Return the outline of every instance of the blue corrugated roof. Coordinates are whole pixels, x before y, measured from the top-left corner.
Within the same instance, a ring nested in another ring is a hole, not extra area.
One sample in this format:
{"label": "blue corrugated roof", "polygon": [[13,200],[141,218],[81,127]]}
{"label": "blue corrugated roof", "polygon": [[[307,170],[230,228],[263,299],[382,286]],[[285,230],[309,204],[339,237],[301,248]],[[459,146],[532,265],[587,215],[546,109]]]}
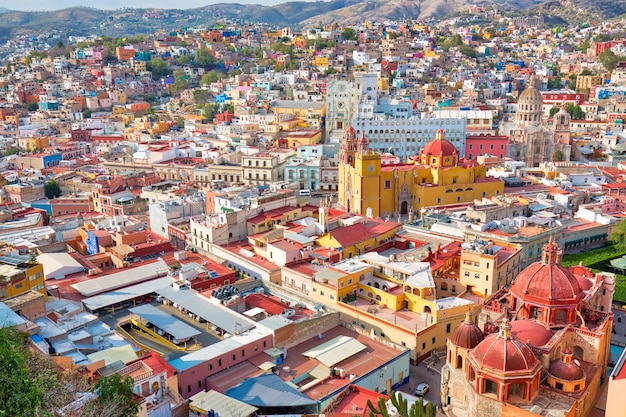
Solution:
{"label": "blue corrugated roof", "polygon": [[226,390],[224,393],[230,397],[254,406],[261,407],[279,407],[302,406],[315,405],[316,401],[299,392],[297,389],[288,384],[275,374],[267,374],[256,377],[247,379],[238,385]]}

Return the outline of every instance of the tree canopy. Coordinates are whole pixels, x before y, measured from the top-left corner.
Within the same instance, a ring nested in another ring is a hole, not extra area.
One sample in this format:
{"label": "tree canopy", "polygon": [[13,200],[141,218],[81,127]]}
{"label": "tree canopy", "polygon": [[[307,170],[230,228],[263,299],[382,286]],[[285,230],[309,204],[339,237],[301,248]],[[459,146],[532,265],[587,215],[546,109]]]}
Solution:
{"label": "tree canopy", "polygon": [[612,72],[616,67],[619,61],[619,57],[616,56],[614,52],[609,49],[605,49],[598,57],[598,60],[604,67],[608,72]]}
{"label": "tree canopy", "polygon": [[59,197],[62,193],[62,192],[58,184],[55,180],[51,179],[51,180],[47,181],[45,185],[44,186],[44,192],[45,196],[49,199],[53,199]]}
{"label": "tree canopy", "polygon": [[345,40],[356,40],[357,38],[357,34],[355,29],[349,27],[344,29],[342,35]]}
{"label": "tree canopy", "polygon": [[152,72],[152,80],[158,80],[167,75],[170,74],[171,70],[167,62],[166,62],[160,58],[154,58],[149,61],[146,66],[148,70]]}

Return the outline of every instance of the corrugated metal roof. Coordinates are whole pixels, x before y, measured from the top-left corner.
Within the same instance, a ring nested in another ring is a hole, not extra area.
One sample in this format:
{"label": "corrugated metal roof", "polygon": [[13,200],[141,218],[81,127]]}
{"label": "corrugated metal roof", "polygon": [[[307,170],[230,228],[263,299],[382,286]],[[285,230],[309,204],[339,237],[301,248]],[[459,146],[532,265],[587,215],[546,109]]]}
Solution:
{"label": "corrugated metal roof", "polygon": [[309,370],[309,375],[314,378],[317,379],[323,380],[324,379],[330,375],[330,368],[324,365],[320,365],[315,366],[310,372]]}
{"label": "corrugated metal roof", "polygon": [[161,258],[155,262],[121,271],[120,272],[78,283],[72,284],[71,287],[75,289],[85,296],[91,296],[116,289],[126,287],[153,278],[159,277],[167,274],[169,269],[166,263]]}
{"label": "corrugated metal roof", "polygon": [[245,316],[220,305],[216,305],[212,303],[204,297],[199,295],[194,291],[188,288],[176,289],[170,286],[157,291],[158,294],[175,303],[192,313],[204,319],[231,334],[241,333],[256,326],[255,322]]}
{"label": "corrugated metal roof", "polygon": [[366,349],[366,346],[351,337],[345,336],[337,336],[331,340],[307,351],[302,353],[301,355],[316,359],[328,367],[331,367],[336,364]]}
{"label": "corrugated metal roof", "polygon": [[155,292],[160,289],[167,287],[175,281],[169,277],[163,277],[127,287],[122,290],[117,290],[87,298],[82,300],[83,305],[88,309],[93,311],[119,303],[130,300],[134,298],[149,294]]}
{"label": "corrugated metal roof", "polygon": [[24,319],[12,310],[4,303],[0,301],[0,328],[14,326],[20,326],[27,323]]}
{"label": "corrugated metal roof", "polygon": [[258,408],[232,398],[213,390],[209,391],[210,392],[203,391],[189,398],[190,401],[189,408],[195,412],[201,414],[207,414],[209,410],[214,410],[219,417],[246,417],[252,414],[258,410]]}
{"label": "corrugated metal roof", "polygon": [[226,390],[226,395],[255,406],[264,407],[289,407],[316,406],[316,401],[299,392],[296,388],[289,384],[273,373],[270,373],[247,379],[238,385]]}
{"label": "corrugated metal roof", "polygon": [[138,315],[143,319],[153,324],[160,329],[166,332],[175,338],[181,340],[197,336],[201,333],[191,326],[149,304],[146,304],[128,309],[130,312]]}

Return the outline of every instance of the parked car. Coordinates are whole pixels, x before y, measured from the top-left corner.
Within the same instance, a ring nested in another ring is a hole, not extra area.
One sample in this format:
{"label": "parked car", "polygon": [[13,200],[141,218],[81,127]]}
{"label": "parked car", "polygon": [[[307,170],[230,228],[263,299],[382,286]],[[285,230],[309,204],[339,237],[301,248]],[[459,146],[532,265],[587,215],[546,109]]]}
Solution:
{"label": "parked car", "polygon": [[429,391],[429,385],[425,383],[419,383],[415,390],[415,395],[418,396],[422,397],[423,396]]}

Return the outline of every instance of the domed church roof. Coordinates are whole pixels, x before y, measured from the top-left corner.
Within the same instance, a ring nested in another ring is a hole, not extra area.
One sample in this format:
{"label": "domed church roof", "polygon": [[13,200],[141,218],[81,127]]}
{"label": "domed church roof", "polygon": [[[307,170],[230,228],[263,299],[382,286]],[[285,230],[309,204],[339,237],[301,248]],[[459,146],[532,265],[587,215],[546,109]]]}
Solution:
{"label": "domed church roof", "polygon": [[529,374],[533,374],[540,365],[539,361],[528,346],[516,337],[511,335],[511,325],[507,319],[503,318],[500,328],[500,333],[495,333],[488,336],[471,351],[470,356],[473,360],[480,368],[484,368],[488,372],[490,371],[502,374],[513,372],[518,373],[526,371]]}
{"label": "domed church roof", "polygon": [[544,246],[543,251],[542,260],[532,264],[522,271],[516,278],[511,287],[511,292],[514,296],[524,299],[530,297],[547,301],[549,303],[556,301],[565,301],[570,300],[575,303],[583,294],[579,282],[569,270],[561,266],[562,251],[556,242],[550,242]]}
{"label": "domed church roof", "polygon": [[478,345],[482,341],[484,340],[484,335],[480,328],[472,321],[472,313],[468,312],[464,321],[457,326],[450,338],[450,341],[457,346],[462,348],[471,349]]}

